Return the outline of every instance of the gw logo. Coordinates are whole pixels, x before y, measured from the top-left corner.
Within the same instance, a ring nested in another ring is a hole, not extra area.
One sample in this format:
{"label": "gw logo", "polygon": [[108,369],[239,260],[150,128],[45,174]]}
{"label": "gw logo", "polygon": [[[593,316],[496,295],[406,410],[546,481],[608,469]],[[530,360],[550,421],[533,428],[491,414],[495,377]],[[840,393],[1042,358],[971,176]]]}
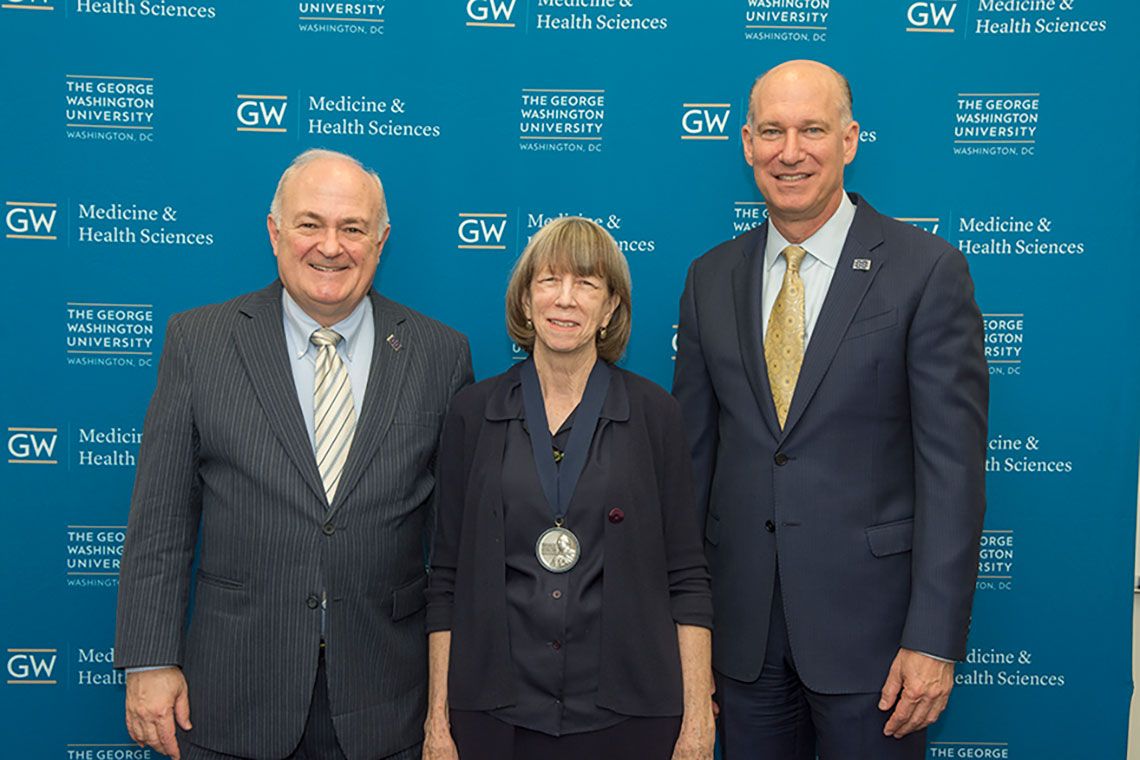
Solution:
{"label": "gw logo", "polygon": [[8,209],[5,215],[5,220],[7,229],[6,238],[13,239],[44,240],[56,240],[57,236],[52,233],[57,214],[57,203],[7,201],[6,205]]}
{"label": "gw logo", "polygon": [[241,126],[236,127],[236,131],[251,132],[285,133],[288,129],[283,126],[283,120],[288,104],[288,97],[284,95],[253,95],[237,94],[238,103],[236,117]]}
{"label": "gw logo", "polygon": [[458,249],[475,250],[506,250],[506,245],[502,242],[507,222],[507,213],[464,213],[460,212],[457,232],[459,240]]}
{"label": "gw logo", "polygon": [[948,2],[944,0],[926,0],[918,2],[914,2],[908,7],[907,16],[909,24],[906,32],[931,32],[952,33],[956,31],[950,26],[957,7],[957,2]]}
{"label": "gw logo", "polygon": [[470,20],[466,21],[466,26],[473,27],[486,27],[515,28],[517,24],[511,21],[517,0],[468,0],[466,6],[467,14]]}
{"label": "gw logo", "polygon": [[53,11],[55,9],[50,0],[7,0],[0,8],[7,10]]}
{"label": "gw logo", "polygon": [[59,464],[53,452],[58,438],[58,428],[9,427],[7,448],[9,453],[8,464]]}
{"label": "gw logo", "polygon": [[940,223],[940,218],[936,217],[897,217],[896,221],[906,222],[935,235],[939,235]]}
{"label": "gw logo", "polygon": [[7,671],[8,675],[7,684],[12,685],[54,685],[58,682],[53,678],[53,671],[57,661],[57,649],[21,648],[8,648]]}
{"label": "gw logo", "polygon": [[683,132],[680,136],[682,140],[728,140],[726,130],[731,108],[729,103],[682,103],[683,112],[681,119],[681,125]]}

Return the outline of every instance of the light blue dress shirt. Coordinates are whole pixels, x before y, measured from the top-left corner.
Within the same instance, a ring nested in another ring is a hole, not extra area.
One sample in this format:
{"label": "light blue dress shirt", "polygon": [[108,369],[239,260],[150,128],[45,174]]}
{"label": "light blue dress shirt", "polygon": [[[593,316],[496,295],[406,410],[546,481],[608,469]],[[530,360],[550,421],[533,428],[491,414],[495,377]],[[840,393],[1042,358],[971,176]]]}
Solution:
{"label": "light blue dress shirt", "polygon": [[[308,315],[283,287],[282,294],[284,329],[291,367],[298,399],[314,455],[316,451],[314,393],[316,360],[318,348],[310,342],[310,336],[322,326]],[[371,299],[365,296],[348,317],[329,327],[343,337],[335,348],[347,371],[352,392],[355,416],[359,422],[367,384],[374,347],[375,332]],[[327,593],[322,591],[320,623],[322,642],[327,623]]]}
{"label": "light blue dress shirt", "polygon": [[[283,288],[282,295],[284,329],[297,396],[311,444],[315,448],[314,390],[317,349],[308,338],[322,326],[306,313]],[[337,346],[337,351],[347,370],[351,387],[356,421],[360,420],[374,348],[375,330],[371,300],[366,295],[348,317],[330,327],[344,338]]]}
{"label": "light blue dress shirt", "polygon": [[[799,245],[808,252],[799,268],[805,291],[805,333],[804,346],[806,350],[826,296],[857,208],[844,191],[839,207],[823,226]],[[766,339],[770,313],[780,290],[787,267],[786,259],[780,255],[784,248],[791,244],[769,220],[764,257],[765,272],[762,297],[763,335]]]}

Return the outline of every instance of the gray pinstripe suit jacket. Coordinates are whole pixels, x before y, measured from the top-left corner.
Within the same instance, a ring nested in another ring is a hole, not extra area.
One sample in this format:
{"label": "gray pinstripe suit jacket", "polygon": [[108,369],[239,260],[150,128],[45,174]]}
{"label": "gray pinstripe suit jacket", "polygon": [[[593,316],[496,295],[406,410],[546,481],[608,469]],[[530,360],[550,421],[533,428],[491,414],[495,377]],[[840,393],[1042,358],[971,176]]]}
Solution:
{"label": "gray pinstripe suit jacket", "polygon": [[[315,598],[327,588],[326,658],[331,708],[339,741],[350,760],[385,757],[421,740],[426,694],[424,535],[434,483],[434,457],[444,414],[453,394],[472,379],[468,346],[462,335],[371,291],[376,339],[366,396],[341,484],[331,505],[327,503],[293,383],[282,323],[280,282],[260,291],[177,315],[169,321],[156,390],[148,410],[121,571],[115,652],[115,667],[181,664],[189,684],[193,743],[218,752],[253,758],[282,758],[294,748],[304,729],[317,666],[321,612]],[[200,564],[196,584],[191,584],[191,560],[200,537]],[[196,586],[193,614],[187,629],[187,605],[191,585]]]}

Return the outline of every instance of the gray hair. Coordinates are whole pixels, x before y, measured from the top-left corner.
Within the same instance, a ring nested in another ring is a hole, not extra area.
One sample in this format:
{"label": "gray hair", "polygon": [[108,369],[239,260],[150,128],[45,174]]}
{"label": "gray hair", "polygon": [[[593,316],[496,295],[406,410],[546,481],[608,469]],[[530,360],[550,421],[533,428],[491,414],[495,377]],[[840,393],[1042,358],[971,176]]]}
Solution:
{"label": "gray hair", "polygon": [[383,185],[377,172],[365,166],[353,156],[332,150],[315,148],[307,150],[296,156],[281,175],[268,211],[279,229],[282,223],[281,212],[283,190],[287,183],[298,171],[316,160],[332,158],[348,161],[357,167],[375,182],[379,195],[379,205],[377,219],[377,234],[382,234],[390,223]]}

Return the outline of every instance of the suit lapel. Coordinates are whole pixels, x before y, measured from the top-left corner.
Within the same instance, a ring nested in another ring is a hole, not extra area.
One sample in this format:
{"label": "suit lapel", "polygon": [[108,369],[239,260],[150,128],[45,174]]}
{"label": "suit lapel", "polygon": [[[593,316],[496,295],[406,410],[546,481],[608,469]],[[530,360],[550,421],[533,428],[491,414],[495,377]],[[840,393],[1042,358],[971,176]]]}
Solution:
{"label": "suit lapel", "polygon": [[373,289],[370,293],[373,308],[374,344],[364,401],[342,477],[331,507],[333,513],[342,505],[375,455],[391,424],[403,383],[410,352],[418,348],[412,344],[413,337],[406,333],[404,313]]}
{"label": "suit lapel", "polygon": [[762,302],[765,246],[767,234],[767,223],[753,236],[746,236],[742,241],[742,254],[732,276],[737,331],[742,361],[746,375],[764,419],[771,433],[778,436],[779,430],[764,357],[762,337]]}
{"label": "suit lapel", "polygon": [[[785,439],[802,415],[827,371],[851,321],[880,268],[886,251],[876,251],[883,241],[879,214],[858,196],[854,196],[857,203],[857,209],[818,319],[809,342],[780,440]],[[870,259],[870,270],[854,269],[855,259]]]}
{"label": "suit lapel", "polygon": [[284,331],[281,298],[282,286],[277,282],[255,294],[241,311],[248,319],[236,328],[234,335],[237,350],[253,388],[274,432],[309,487],[322,502],[326,497],[298,400],[296,387],[288,360],[288,351]]}

